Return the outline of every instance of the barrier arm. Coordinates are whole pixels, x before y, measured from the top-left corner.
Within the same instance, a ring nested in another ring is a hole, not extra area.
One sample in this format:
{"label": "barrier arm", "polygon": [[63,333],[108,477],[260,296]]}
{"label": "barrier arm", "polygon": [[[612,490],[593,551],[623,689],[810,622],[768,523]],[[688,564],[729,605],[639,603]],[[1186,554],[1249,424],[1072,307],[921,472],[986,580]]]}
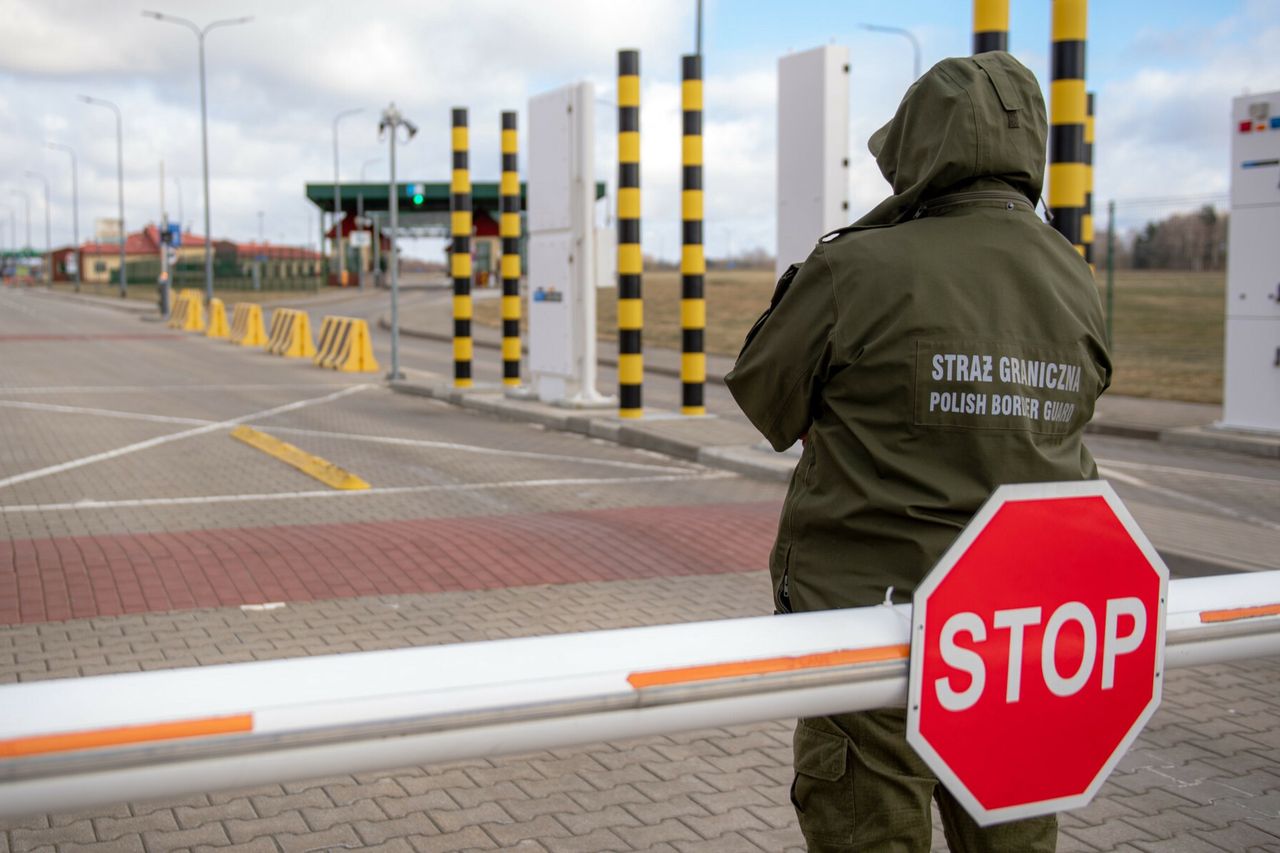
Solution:
{"label": "barrier arm", "polygon": [[[910,607],[889,606],[696,623],[26,683],[0,687],[0,818],[236,787],[574,745],[765,720],[901,705],[906,701]],[[1166,626],[1166,667],[1191,666],[1280,653],[1280,571],[1171,581]]]}

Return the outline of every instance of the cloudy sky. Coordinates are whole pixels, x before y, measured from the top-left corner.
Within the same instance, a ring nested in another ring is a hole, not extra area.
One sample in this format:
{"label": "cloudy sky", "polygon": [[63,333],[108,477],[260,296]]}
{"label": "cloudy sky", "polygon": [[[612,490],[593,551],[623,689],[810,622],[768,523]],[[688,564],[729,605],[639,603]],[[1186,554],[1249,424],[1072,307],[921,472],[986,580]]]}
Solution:
{"label": "cloudy sky", "polygon": [[[47,175],[51,182],[54,245],[70,241],[70,166],[67,154],[44,147],[45,140],[70,144],[79,155],[81,235],[91,235],[95,218],[116,215],[115,121],[107,110],[78,102],[81,92],[114,101],[124,113],[126,219],[131,229],[159,218],[161,159],[166,166],[166,208],[199,233],[203,230],[196,37],[188,30],[142,17],[152,8],[200,22],[252,14],[252,23],[213,31],[207,41],[211,193],[215,236],[256,239],[261,211],[265,237],[274,242],[315,242],[316,212],[304,197],[304,183],[333,180],[332,117],[344,109],[366,110],[340,124],[342,180],[385,180],[388,162],[375,130],[380,109],[393,100],[421,127],[418,137],[398,151],[400,180],[447,180],[450,106],[471,108],[473,178],[497,179],[499,111],[515,108],[524,116],[529,96],[584,78],[597,86],[598,177],[612,177],[614,73],[618,48],[641,50],[645,252],[669,258],[679,254],[679,56],[693,50],[695,0],[361,0],[141,0],[0,0],[5,39],[0,57],[0,234],[9,246],[9,209],[16,212],[19,242],[25,224],[21,189],[31,197],[34,243],[43,243],[43,190],[27,169]],[[851,50],[851,205],[854,216],[877,202],[887,188],[865,149],[865,139],[888,117],[911,79],[911,50],[906,39],[858,29],[863,22],[910,28],[920,40],[925,64],[970,51],[971,5],[965,0],[905,0],[892,4],[867,0],[706,0],[704,28],[707,251],[711,256],[774,245],[776,61],[786,53],[832,42]],[[1184,207],[1219,200],[1227,188],[1230,97],[1280,88],[1280,2],[1272,0],[1129,0],[1090,4],[1088,86],[1098,93],[1096,199],[1117,199],[1126,225],[1172,209],[1124,200],[1187,196]],[[1050,0],[1012,0],[1011,49],[1048,86]],[[435,256],[428,240],[413,253]]]}

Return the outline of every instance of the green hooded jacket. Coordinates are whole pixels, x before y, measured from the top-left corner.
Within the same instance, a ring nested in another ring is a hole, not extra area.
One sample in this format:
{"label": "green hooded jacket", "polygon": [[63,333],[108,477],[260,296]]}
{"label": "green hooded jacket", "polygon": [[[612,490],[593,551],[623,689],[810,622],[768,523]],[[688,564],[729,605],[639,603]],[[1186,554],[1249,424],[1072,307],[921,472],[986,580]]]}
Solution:
{"label": "green hooded jacket", "polygon": [[909,89],[892,120],[872,136],[869,147],[894,194],[853,225],[823,237],[807,260],[783,276],[770,307],[753,328],[726,382],[741,408],[777,451],[807,436],[802,456],[792,476],[770,564],[779,611],[806,611],[878,604],[892,586],[894,602],[904,602],[992,491],[1004,483],[1081,480],[1097,477],[1095,462],[1081,441],[1095,401],[1111,381],[1102,310],[1091,271],[1071,245],[1034,213],[1043,185],[1047,123],[1043,97],[1033,74],[1005,52],[941,61]]}

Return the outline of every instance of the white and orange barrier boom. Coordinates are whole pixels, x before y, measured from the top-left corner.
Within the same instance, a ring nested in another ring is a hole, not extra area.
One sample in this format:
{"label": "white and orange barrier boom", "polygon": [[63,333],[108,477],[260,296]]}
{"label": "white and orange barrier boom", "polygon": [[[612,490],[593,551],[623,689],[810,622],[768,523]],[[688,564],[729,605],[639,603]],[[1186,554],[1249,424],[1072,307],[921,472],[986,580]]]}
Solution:
{"label": "white and orange barrier boom", "polygon": [[[758,721],[902,705],[907,695],[910,607],[899,605],[774,617],[765,617],[71,679],[0,686],[0,818],[155,797],[524,751]],[[1280,570],[1170,582],[1164,658],[1168,668],[1280,654]]]}

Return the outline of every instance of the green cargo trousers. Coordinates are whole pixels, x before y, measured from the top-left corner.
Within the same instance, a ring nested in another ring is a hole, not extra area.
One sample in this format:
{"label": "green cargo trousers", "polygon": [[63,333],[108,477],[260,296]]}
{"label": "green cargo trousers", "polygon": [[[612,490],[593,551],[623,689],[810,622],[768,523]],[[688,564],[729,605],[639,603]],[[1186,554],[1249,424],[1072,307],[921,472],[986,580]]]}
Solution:
{"label": "green cargo trousers", "polygon": [[931,798],[937,801],[948,845],[952,853],[1052,853],[1056,849],[1057,819],[1053,816],[1015,821],[984,828],[978,826],[949,792],[942,786],[905,740],[905,709],[888,709],[799,720],[794,737],[796,775],[791,795],[810,853],[929,853],[932,835]]}

